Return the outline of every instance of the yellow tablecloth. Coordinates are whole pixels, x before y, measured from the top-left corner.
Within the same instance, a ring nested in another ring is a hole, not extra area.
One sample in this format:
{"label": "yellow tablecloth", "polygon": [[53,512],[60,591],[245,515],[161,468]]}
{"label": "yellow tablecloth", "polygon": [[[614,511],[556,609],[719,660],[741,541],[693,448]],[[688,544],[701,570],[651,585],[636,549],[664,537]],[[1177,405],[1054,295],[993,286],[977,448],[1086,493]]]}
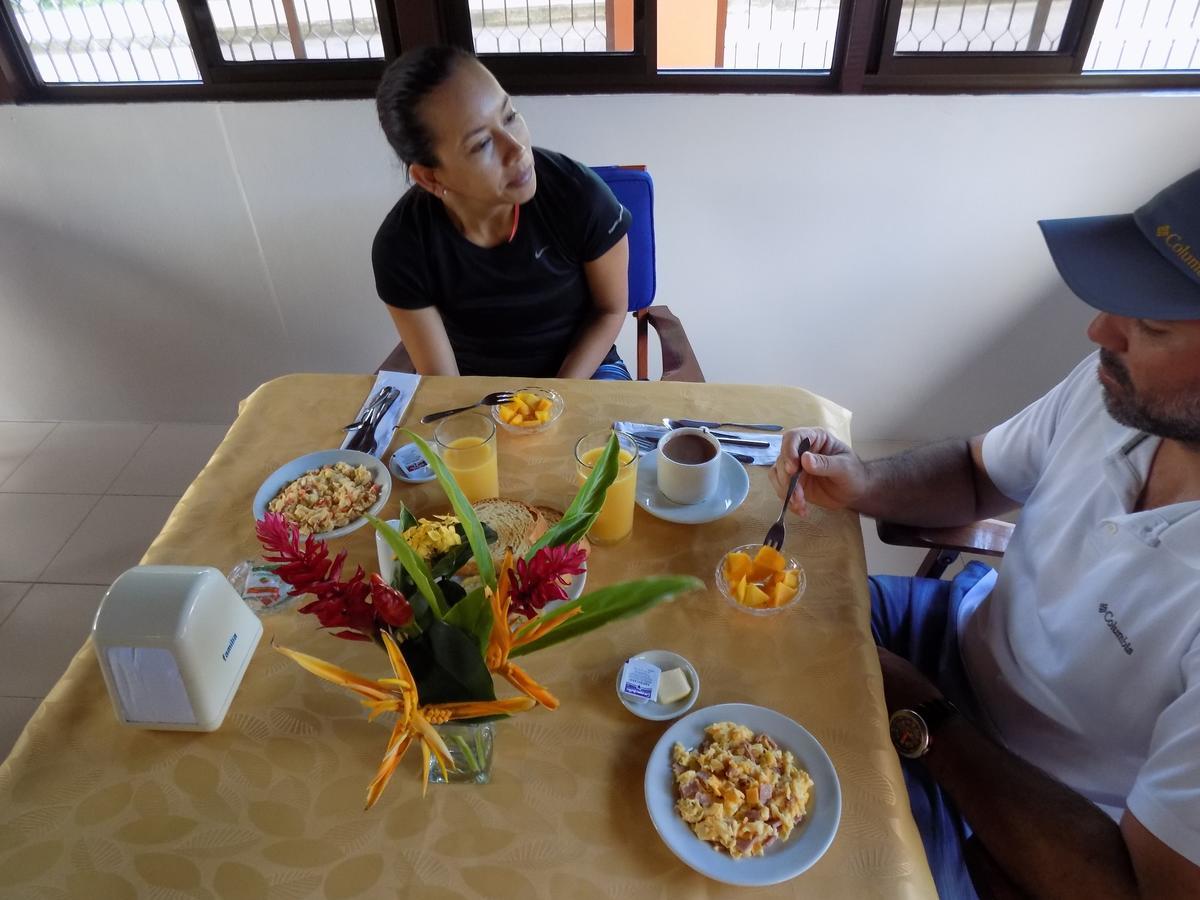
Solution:
{"label": "yellow tablecloth", "polygon": [[[378,897],[661,898],[733,896],[738,890],[697,875],[674,857],[653,831],[642,796],[648,752],[666,727],[630,716],[614,695],[614,675],[623,658],[649,648],[673,649],[692,661],[702,678],[698,707],[736,701],[758,703],[798,720],[822,742],[834,762],[844,794],[841,826],[832,847],[812,869],[786,884],[755,890],[754,897],[932,897],[934,891],[887,730],[877,658],[869,636],[863,548],[855,516],[820,512],[790,525],[785,549],[802,559],[810,587],[799,607],[777,617],[757,618],[734,611],[716,592],[712,572],[725,549],[760,539],[779,509],[763,468],[754,468],[749,499],[732,516],[702,527],[671,525],[637,510],[633,539],[613,548],[597,548],[589,563],[588,588],[650,573],[695,574],[708,589],[521,661],[563,701],[555,713],[539,709],[498,724],[492,784],[432,788],[420,798],[417,753],[407,758],[378,805],[364,814],[363,796],[386,743],[387,729],[367,722],[355,700],[268,649],[272,639],[368,674],[386,675],[384,655],[373,647],[329,638],[292,608],[264,618],[265,633],[223,727],[211,734],[139,731],[117,725],[89,642],[82,648],[0,768],[0,896],[7,898],[227,898]],[[248,398],[224,442],[178,504],[143,562],[214,565],[222,570],[258,554],[249,501],[266,474],[298,455],[335,444],[372,383],[368,376],[294,375],[266,383]],[[576,436],[617,419],[654,421],[667,414],[822,425],[849,439],[849,413],[827,401],[795,388],[698,384],[550,382],[566,397],[566,411],[544,435],[500,435],[501,491],[534,503],[563,507],[575,490],[571,449]],[[425,378],[405,419],[472,400],[504,385],[492,379]],[[396,484],[386,514],[403,501],[421,515],[445,510],[437,485]],[[374,566],[373,532],[366,527],[334,544],[350,548],[350,562]]]}

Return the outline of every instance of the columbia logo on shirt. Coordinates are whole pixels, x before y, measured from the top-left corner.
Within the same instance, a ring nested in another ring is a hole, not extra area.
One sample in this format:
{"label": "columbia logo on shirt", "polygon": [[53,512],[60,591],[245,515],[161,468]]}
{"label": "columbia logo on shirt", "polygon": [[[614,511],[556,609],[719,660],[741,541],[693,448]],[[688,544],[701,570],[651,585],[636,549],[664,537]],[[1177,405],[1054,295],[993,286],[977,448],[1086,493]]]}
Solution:
{"label": "columbia logo on shirt", "polygon": [[1115,614],[1110,609],[1108,603],[1101,603],[1098,608],[1098,612],[1103,616],[1105,624],[1113,634],[1124,651],[1128,655],[1132,655],[1134,651],[1132,645],[1126,636],[1117,625]]}

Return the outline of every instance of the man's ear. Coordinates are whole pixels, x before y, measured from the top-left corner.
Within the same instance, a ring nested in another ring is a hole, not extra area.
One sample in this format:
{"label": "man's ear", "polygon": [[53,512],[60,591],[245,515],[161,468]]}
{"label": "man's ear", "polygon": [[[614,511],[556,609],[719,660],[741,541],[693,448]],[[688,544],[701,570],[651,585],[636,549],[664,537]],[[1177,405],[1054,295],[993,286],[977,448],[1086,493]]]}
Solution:
{"label": "man's ear", "polygon": [[436,197],[443,197],[444,187],[438,179],[435,168],[413,163],[409,168],[409,173],[413,182]]}

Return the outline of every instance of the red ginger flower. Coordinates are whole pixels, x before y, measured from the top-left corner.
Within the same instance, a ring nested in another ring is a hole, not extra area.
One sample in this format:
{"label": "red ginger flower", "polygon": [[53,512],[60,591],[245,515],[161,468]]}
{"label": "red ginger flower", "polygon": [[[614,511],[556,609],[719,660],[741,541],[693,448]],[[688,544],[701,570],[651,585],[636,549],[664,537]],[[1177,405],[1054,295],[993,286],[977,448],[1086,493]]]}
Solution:
{"label": "red ginger flower", "polygon": [[540,548],[528,562],[517,558],[513,571],[513,585],[510,597],[510,612],[522,615],[529,619],[536,617],[548,602],[567,599],[565,577],[582,574],[587,554],[577,543],[566,546]]}
{"label": "red ginger flower", "polygon": [[371,597],[376,616],[388,625],[398,629],[405,627],[413,621],[413,611],[405,596],[401,592],[385,582],[379,574],[371,574]]}
{"label": "red ginger flower", "polygon": [[264,555],[265,561],[279,564],[277,574],[293,586],[289,596],[311,593],[317,598],[299,609],[301,613],[314,614],[324,628],[341,628],[333,636],[351,640],[374,641],[381,625],[400,627],[412,620],[412,611],[402,594],[383,583],[368,583],[365,571],[359,565],[348,581],[342,581],[342,570],[347,554],[343,549],[331,562],[327,545],[310,534],[301,544],[300,530],[281,515],[268,512],[256,525],[256,535],[266,550],[276,555]]}

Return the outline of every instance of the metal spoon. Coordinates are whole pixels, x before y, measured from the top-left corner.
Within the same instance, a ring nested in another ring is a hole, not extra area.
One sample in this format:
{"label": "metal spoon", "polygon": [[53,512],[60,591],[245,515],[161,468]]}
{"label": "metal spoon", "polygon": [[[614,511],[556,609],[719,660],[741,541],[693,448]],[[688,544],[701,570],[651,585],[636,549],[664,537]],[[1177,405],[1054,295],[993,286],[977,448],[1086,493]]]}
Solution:
{"label": "metal spoon", "polygon": [[501,391],[488,394],[476,403],[452,409],[427,414],[420,419],[421,424],[429,424],[435,421],[484,405],[490,406],[505,403],[514,399],[515,395],[512,391]]}

